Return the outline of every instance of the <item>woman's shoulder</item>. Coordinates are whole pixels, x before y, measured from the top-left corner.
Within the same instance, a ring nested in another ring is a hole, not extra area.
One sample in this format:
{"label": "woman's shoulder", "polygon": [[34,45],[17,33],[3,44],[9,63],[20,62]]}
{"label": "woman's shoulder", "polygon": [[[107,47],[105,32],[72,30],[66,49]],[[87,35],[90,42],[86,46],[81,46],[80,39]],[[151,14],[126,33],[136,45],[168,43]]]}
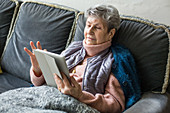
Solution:
{"label": "woman's shoulder", "polygon": [[62,53],[62,55],[66,56],[74,53],[77,51],[79,51],[83,46],[83,42],[81,41],[75,41],[71,43]]}

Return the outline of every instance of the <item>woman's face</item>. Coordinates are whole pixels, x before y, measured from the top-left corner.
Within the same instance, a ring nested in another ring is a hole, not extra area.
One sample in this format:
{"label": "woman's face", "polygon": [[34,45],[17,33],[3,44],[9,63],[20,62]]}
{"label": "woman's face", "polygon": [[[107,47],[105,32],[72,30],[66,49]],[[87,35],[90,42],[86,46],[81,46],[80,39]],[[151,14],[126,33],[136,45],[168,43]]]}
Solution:
{"label": "woman's face", "polygon": [[[105,23],[102,18],[98,18],[94,16],[89,16],[87,19],[85,29],[84,28],[85,43],[89,45],[95,45],[103,43],[108,41],[111,40],[114,34],[112,36],[112,33],[109,33],[113,31],[111,30],[110,32],[106,31],[108,30],[106,23]],[[115,33],[115,30],[114,31]]]}

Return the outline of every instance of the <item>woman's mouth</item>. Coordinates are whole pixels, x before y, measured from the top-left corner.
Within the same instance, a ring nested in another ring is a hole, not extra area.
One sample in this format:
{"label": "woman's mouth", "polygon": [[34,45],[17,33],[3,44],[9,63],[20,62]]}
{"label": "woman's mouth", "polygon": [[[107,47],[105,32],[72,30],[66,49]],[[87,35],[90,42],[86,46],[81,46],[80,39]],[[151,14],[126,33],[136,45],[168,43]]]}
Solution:
{"label": "woman's mouth", "polygon": [[95,40],[95,39],[91,37],[86,37],[90,40]]}

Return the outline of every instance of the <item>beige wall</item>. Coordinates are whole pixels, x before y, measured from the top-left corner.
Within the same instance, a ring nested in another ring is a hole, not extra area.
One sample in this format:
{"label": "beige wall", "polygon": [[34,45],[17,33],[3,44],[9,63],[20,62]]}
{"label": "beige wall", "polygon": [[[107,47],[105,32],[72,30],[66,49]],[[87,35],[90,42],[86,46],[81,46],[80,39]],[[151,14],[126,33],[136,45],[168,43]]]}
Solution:
{"label": "beige wall", "polygon": [[[168,25],[169,27],[170,25],[170,0],[35,0],[38,1],[46,1],[54,3],[57,3],[62,5],[66,5],[72,7],[81,11],[84,11],[91,6],[95,5],[96,4],[111,4],[115,6],[119,10],[120,14],[131,15],[141,17],[149,20],[152,21]],[[23,0],[25,1],[27,0]]]}

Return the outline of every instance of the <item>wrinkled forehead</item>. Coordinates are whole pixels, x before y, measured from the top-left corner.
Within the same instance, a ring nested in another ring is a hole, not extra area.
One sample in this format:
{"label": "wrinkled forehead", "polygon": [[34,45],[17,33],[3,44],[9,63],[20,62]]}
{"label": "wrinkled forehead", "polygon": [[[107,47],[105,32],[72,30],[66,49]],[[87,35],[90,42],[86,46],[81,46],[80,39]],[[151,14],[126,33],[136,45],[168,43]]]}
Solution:
{"label": "wrinkled forehead", "polygon": [[95,24],[105,26],[103,27],[107,26],[107,25],[103,18],[102,17],[94,16],[90,15],[92,16],[88,16],[86,22],[86,24]]}

